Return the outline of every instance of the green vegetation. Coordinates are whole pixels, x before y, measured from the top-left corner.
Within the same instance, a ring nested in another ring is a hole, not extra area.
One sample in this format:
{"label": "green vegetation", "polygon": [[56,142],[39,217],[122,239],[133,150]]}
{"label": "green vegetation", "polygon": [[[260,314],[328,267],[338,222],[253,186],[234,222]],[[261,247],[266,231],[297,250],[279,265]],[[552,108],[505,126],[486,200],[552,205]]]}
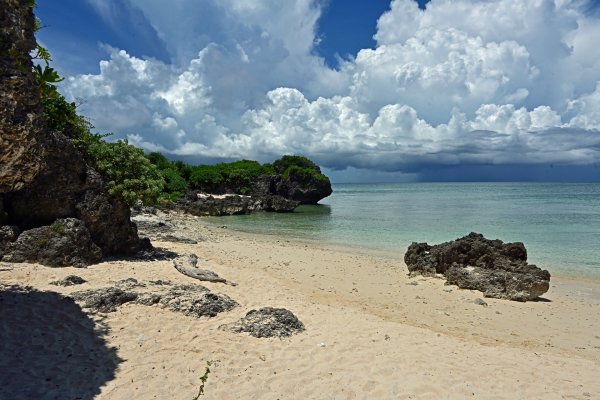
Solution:
{"label": "green vegetation", "polygon": [[324,183],[329,183],[329,178],[321,173],[317,165],[307,158],[302,156],[295,156],[285,155],[279,160],[275,161],[273,165],[275,170],[286,180],[290,181],[294,181],[305,184],[315,180]]}
{"label": "green vegetation", "polygon": [[[83,154],[85,158],[104,178],[108,192],[120,197],[130,205],[139,200],[149,204],[157,202],[160,198],[165,184],[165,179],[145,156],[143,151],[123,141],[111,143],[103,139],[111,134],[92,133],[93,126],[83,117],[77,114],[77,108],[75,103],[69,103],[56,89],[53,84],[42,79],[38,79],[41,88],[41,96],[44,116],[49,129],[58,131],[70,138],[72,142]],[[35,67],[34,72],[40,74],[40,69]]]}
{"label": "green vegetation", "polygon": [[200,378],[200,384],[198,394],[191,400],[197,400],[201,397],[200,396],[204,395],[204,387],[211,371],[210,369],[211,365],[212,367],[213,361],[207,361],[206,364],[204,375],[203,374]]}
{"label": "green vegetation", "polygon": [[123,141],[111,143],[104,140],[109,134],[92,133],[93,126],[83,117],[78,114],[76,104],[67,102],[63,96],[58,92],[56,85],[64,79],[49,65],[51,58],[49,52],[38,44],[33,57],[43,62],[44,68],[39,64],[33,66],[33,72],[39,87],[45,121],[50,130],[58,131],[70,138],[72,142],[83,154],[85,158],[103,177],[108,191],[113,195],[119,196],[130,205],[141,199],[145,203],[154,203],[159,200],[166,185],[166,179],[146,157],[143,151]]}
{"label": "green vegetation", "polygon": [[129,205],[133,205],[138,199],[147,204],[152,204],[157,202],[165,185],[165,180],[162,175],[157,169],[145,156],[143,150],[128,144],[126,140],[120,140],[113,143],[109,143],[103,140],[98,140],[90,145],[87,149],[88,153],[95,162],[95,167],[105,179],[105,183],[109,193],[122,197]]}
{"label": "green vegetation", "polygon": [[220,193],[228,190],[238,194],[249,194],[252,188],[252,184],[258,176],[267,175],[275,175],[275,172],[271,164],[261,164],[255,161],[245,160],[242,160],[230,163],[221,163],[214,165],[204,165],[196,166],[191,168],[192,172],[189,180],[191,188],[211,193]]}

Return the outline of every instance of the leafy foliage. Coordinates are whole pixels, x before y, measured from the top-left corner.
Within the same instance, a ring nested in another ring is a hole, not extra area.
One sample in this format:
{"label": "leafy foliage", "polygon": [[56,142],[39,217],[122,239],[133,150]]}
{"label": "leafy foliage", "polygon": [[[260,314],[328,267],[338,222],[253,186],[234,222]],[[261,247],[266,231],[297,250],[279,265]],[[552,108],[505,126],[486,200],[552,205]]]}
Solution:
{"label": "leafy foliage", "polygon": [[189,181],[192,188],[211,193],[220,193],[228,190],[240,194],[247,194],[251,192],[252,184],[257,177],[263,175],[275,175],[275,171],[271,164],[261,164],[255,161],[245,160],[242,160],[230,163],[220,163],[212,166],[206,165],[195,166],[191,168],[191,174]]}
{"label": "leafy foliage", "polygon": [[210,360],[206,362],[205,372],[204,373],[200,378],[200,382],[198,394],[191,400],[197,400],[201,397],[200,396],[204,395],[204,388],[208,379],[208,377],[211,372],[211,371],[210,367],[213,365],[214,361]]}
{"label": "leafy foliage", "polygon": [[186,164],[179,162],[171,162],[163,155],[157,152],[153,152],[145,156],[158,171],[164,180],[165,182],[160,199],[161,202],[170,202],[178,200],[181,196],[188,188],[188,182],[183,173],[182,175],[182,169],[186,169],[183,167],[191,168]]}
{"label": "leafy foliage", "polygon": [[289,181],[296,181],[302,184],[304,184],[314,180],[325,183],[329,183],[329,178],[322,174],[318,166],[313,162],[307,158],[302,156],[294,156],[286,155],[274,162],[273,166],[275,170],[279,174],[285,179]]}
{"label": "leafy foliage", "polygon": [[157,201],[162,190],[165,185],[165,181],[158,170],[145,156],[143,150],[128,144],[126,140],[120,140],[113,143],[109,143],[103,140],[99,140],[88,146],[88,152],[95,161],[95,166],[105,179],[109,193],[122,197],[129,205],[133,205],[137,200],[141,200],[146,204],[151,204]]}
{"label": "leafy foliage", "polygon": [[[41,45],[37,44],[34,52],[33,59],[42,61],[44,64],[43,69],[40,64],[34,65],[33,69],[34,75],[39,87],[42,100],[50,98],[54,98],[60,96],[57,90],[56,84],[64,80],[49,64],[52,59],[50,53]],[[39,20],[36,20],[36,29],[39,29],[40,25]]]}

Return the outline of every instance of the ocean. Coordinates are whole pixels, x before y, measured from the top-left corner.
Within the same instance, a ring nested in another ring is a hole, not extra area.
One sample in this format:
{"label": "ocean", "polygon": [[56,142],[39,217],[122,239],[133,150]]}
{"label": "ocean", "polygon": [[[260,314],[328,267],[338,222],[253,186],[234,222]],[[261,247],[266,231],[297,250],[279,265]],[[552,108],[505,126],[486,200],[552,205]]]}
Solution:
{"label": "ocean", "polygon": [[300,206],[294,213],[286,214],[268,213],[212,218],[212,222],[237,230],[293,238],[308,239],[326,243],[347,245],[396,253],[401,258],[412,241],[434,244],[455,239],[471,232],[478,232],[490,239],[500,239],[506,242],[522,241],[527,248],[529,262],[558,275],[600,279],[600,183],[407,183],[403,184],[333,184],[334,193],[316,206]]}

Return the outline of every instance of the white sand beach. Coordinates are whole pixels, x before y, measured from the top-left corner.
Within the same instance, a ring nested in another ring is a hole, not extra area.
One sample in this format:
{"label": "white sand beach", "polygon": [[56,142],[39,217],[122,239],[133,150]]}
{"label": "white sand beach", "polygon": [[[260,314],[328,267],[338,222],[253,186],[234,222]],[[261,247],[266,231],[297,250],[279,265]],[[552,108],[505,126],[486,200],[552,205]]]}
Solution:
{"label": "white sand beach", "polygon": [[[550,291],[539,301],[523,303],[486,298],[487,307],[472,302],[483,294],[446,285],[441,279],[408,276],[401,249],[394,253],[379,253],[358,248],[343,248],[273,237],[246,234],[208,224],[200,218],[178,215],[170,217],[182,234],[204,239],[197,244],[154,242],[156,246],[182,253],[195,253],[200,259],[199,266],[214,271],[238,286],[196,281],[175,271],[172,261],[108,261],[83,269],[0,263],[0,282],[67,294],[79,290],[104,287],[120,279],[134,278],[142,282],[161,279],[179,283],[199,283],[240,303],[239,307],[212,318],[192,318],[153,306],[126,304],[113,313],[93,315],[94,322],[105,328],[104,339],[119,360],[94,399],[192,399],[196,394],[208,360],[213,362],[205,387],[204,399],[600,399],[600,283],[552,276]],[[306,330],[287,339],[260,339],[219,329],[221,325],[238,320],[250,310],[267,306],[288,308],[304,323]],[[5,314],[2,330],[26,329],[32,319],[45,319],[59,325],[68,318],[51,303],[39,302]],[[30,346],[62,346],[60,337],[48,337],[36,343],[21,342],[4,352],[19,354],[19,385],[28,385],[43,361]],[[81,286],[59,287],[48,284],[73,273],[89,281]],[[82,381],[59,381],[64,374],[56,374],[57,397],[67,384],[75,395]],[[103,367],[90,361],[90,374],[97,373]]]}

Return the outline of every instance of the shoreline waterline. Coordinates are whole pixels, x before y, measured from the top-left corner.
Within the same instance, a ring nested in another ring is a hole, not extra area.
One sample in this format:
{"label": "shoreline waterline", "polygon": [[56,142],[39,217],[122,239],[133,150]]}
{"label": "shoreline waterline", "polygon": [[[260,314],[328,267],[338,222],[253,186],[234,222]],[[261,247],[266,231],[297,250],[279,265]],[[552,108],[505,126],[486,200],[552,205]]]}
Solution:
{"label": "shoreline waterline", "polygon": [[294,213],[286,214],[264,213],[208,218],[218,224],[223,224],[240,231],[311,240],[324,243],[403,253],[412,242],[426,242],[433,244],[454,240],[471,232],[481,233],[489,239],[499,239],[505,242],[523,242],[528,250],[529,262],[549,271],[554,275],[600,279],[600,250],[596,247],[600,240],[600,184],[456,183],[413,183],[409,184],[352,184],[334,185],[334,193],[316,206],[300,206]]}
{"label": "shoreline waterline", "polygon": [[[224,234],[241,237],[242,240],[282,243],[288,243],[293,246],[309,247],[324,251],[329,251],[384,260],[394,263],[400,268],[406,268],[404,257],[405,249],[395,251],[355,244],[331,242],[325,242],[314,239],[290,236],[284,236],[273,233],[256,232],[240,229],[234,226],[218,223],[222,217],[197,217],[197,222],[207,228],[219,230]],[[600,300],[600,278],[592,276],[583,276],[571,275],[551,270],[551,290],[556,291],[557,289],[563,294],[575,293],[590,293],[591,297]],[[410,275],[406,269],[406,276]],[[541,266],[542,269],[548,269]]]}

